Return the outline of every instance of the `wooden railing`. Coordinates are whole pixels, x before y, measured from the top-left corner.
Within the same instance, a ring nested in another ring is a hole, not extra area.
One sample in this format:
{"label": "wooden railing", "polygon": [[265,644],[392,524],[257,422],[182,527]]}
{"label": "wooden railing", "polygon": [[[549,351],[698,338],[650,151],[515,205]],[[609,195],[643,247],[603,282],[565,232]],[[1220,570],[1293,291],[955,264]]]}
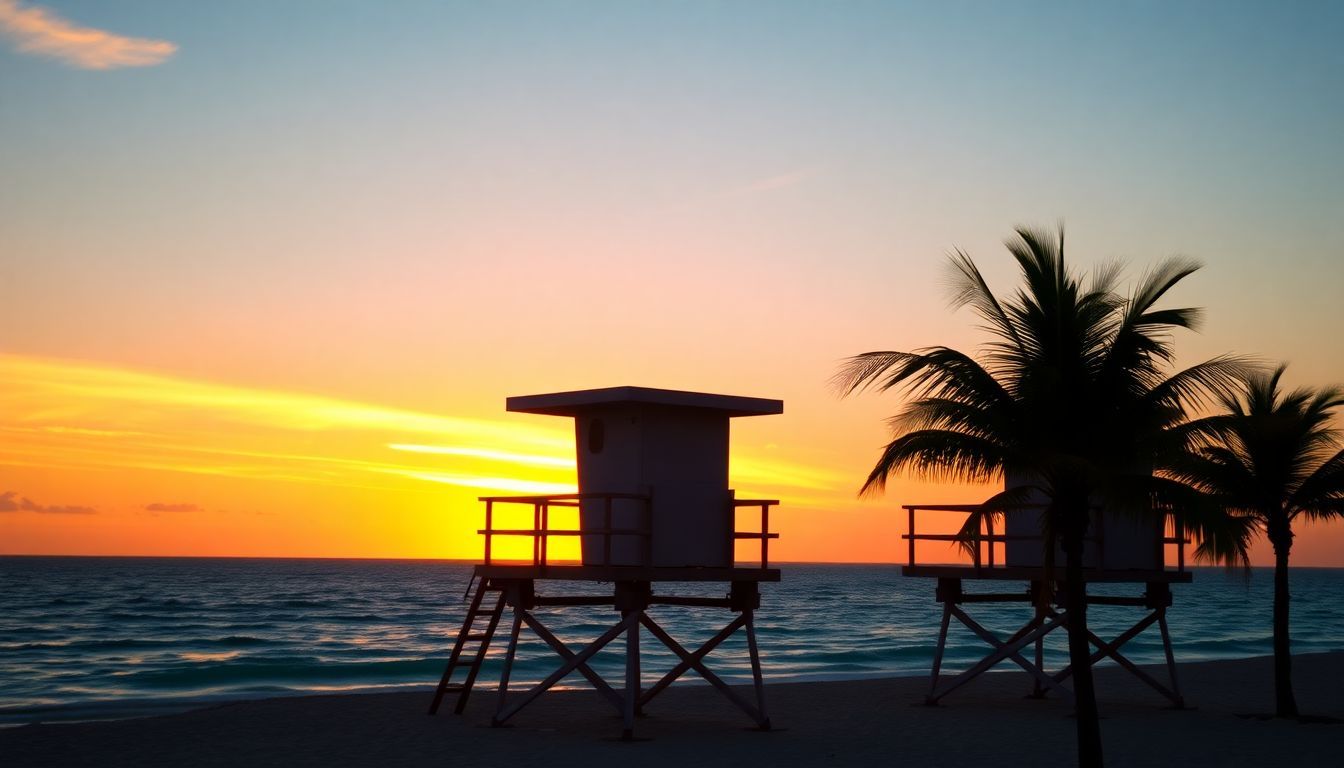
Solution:
{"label": "wooden railing", "polygon": [[779,505],[779,500],[763,500],[733,499],[734,513],[738,508],[751,507],[759,507],[761,512],[760,531],[736,531],[735,513],[734,517],[734,540],[760,539],[760,567],[764,569],[769,567],[768,545],[770,540],[779,538],[779,534],[770,532],[769,525],[769,511],[771,506]]}
{"label": "wooden railing", "polygon": [[[544,566],[549,564],[548,540],[554,536],[602,536],[603,563],[612,563],[612,538],[619,536],[639,537],[643,540],[642,559],[645,564],[652,562],[652,498],[648,495],[624,493],[576,493],[559,495],[480,497],[485,506],[485,527],[477,531],[484,537],[484,565],[492,564],[494,536],[524,536],[533,538],[532,565]],[[737,531],[734,518],[732,540],[760,540],[760,568],[767,568],[769,561],[769,541],[780,536],[769,530],[769,509],[779,504],[778,500],[733,499],[733,510],[746,507],[760,507],[760,531]],[[577,528],[550,528],[550,513],[552,508],[578,509],[591,500],[603,501],[603,515],[601,527],[589,528],[580,523]],[[532,528],[495,528],[494,523],[496,506],[503,504],[532,505]],[[631,500],[643,502],[642,525],[634,528],[613,528],[613,501]]]}
{"label": "wooden railing", "polygon": [[[623,493],[577,493],[543,496],[480,497],[485,504],[485,527],[477,531],[484,537],[484,564],[489,565],[492,561],[492,536],[528,536],[533,538],[533,566],[548,565],[548,541],[551,536],[603,536],[603,563],[611,563],[612,536],[634,536],[643,538],[645,560],[649,559],[651,552],[651,498],[646,495]],[[603,525],[599,528],[584,528],[581,523],[576,529],[551,529],[549,520],[551,507],[580,508],[585,500],[600,500],[604,502]],[[493,523],[496,504],[520,504],[533,506],[533,527],[529,529],[495,529]],[[642,502],[644,507],[643,526],[636,528],[612,528],[613,502],[617,500],[636,500]]]}
{"label": "wooden railing", "polygon": [[[907,513],[907,533],[901,536],[908,542],[908,565],[917,565],[916,541],[938,541],[963,543],[969,548],[973,566],[978,569],[1001,567],[996,561],[995,544],[1013,541],[1035,541],[1044,545],[1045,537],[1041,535],[1000,534],[995,532],[994,515],[981,515],[981,527],[975,537],[967,537],[959,534],[917,534],[916,529],[916,511],[973,513],[981,510],[981,506],[972,504],[924,504],[920,505],[902,505]],[[1190,542],[1180,521],[1167,511],[1164,515],[1163,529],[1164,534],[1156,544],[1164,550],[1166,545],[1176,544],[1177,572],[1185,572],[1185,545]],[[1104,516],[1099,515],[1094,518],[1096,534],[1084,537],[1085,542],[1096,543],[1099,567],[1104,568],[1103,552],[1105,539]],[[1010,510],[1044,509],[1044,505],[1021,505]],[[1165,564],[1165,551],[1159,551],[1157,562]],[[1098,511],[1100,507],[1093,507],[1093,511]]]}

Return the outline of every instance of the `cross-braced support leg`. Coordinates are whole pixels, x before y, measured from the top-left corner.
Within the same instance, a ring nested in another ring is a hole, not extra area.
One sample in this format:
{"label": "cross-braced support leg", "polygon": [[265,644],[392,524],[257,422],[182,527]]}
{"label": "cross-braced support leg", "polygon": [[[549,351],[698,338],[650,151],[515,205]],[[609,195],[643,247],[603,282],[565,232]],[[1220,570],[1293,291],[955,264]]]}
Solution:
{"label": "cross-braced support leg", "polygon": [[934,704],[940,699],[1006,659],[1015,663],[1048,689],[1058,690],[1072,698],[1072,692],[1058,681],[1053,679],[1037,666],[1026,661],[1020,654],[1021,650],[1062,625],[1056,616],[1039,623],[1035,617],[1005,641],[1000,639],[976,622],[958,607],[949,603],[946,607],[947,612],[956,618],[975,634],[995,649],[975,665],[957,675],[941,688],[932,690],[925,703]]}
{"label": "cross-braced support leg", "polygon": [[[1033,582],[1031,586],[1031,593],[1034,609],[1034,618],[1038,625],[1043,624],[1046,619],[1048,607],[1043,601],[1041,594],[1043,587],[1039,582]],[[1039,670],[1044,670],[1044,634],[1038,634],[1034,644],[1034,659],[1035,667]],[[1039,678],[1033,675],[1033,688],[1029,697],[1039,699],[1044,698],[1048,691],[1042,684]]]}
{"label": "cross-braced support leg", "polygon": [[499,726],[503,722],[499,715],[505,708],[508,692],[508,688],[515,657],[522,624],[522,609],[516,609],[510,633],[510,637],[506,652],[504,663],[499,683],[499,689],[496,713],[492,720],[492,726]]}
{"label": "cross-braced support leg", "polygon": [[940,629],[932,665],[929,691],[925,699],[925,704],[929,706],[936,706],[939,698],[935,696],[937,692],[941,669],[951,618],[951,603],[944,603]]}
{"label": "cross-braced support leg", "polygon": [[1163,645],[1171,688],[1174,695],[1172,699],[1174,708],[1184,709],[1184,702],[1183,695],[1180,690],[1170,635],[1166,620],[1165,609],[1158,609],[1158,622]]}
{"label": "cross-braced support leg", "polygon": [[639,633],[640,623],[638,619],[643,611],[626,611],[622,622],[627,626],[626,633],[626,667],[625,694],[622,706],[622,711],[624,728],[622,738],[627,741],[633,739],[634,720],[638,704],[640,689]]}
{"label": "cross-braced support leg", "polygon": [[[640,706],[646,705],[654,698],[692,667],[693,661],[683,657],[682,661],[644,692],[640,699]],[[746,619],[740,615],[691,655],[696,662],[709,653],[741,626]],[[641,622],[653,633],[656,625],[651,618],[646,615],[641,618]],[[665,632],[659,627],[656,631],[665,636]],[[656,637],[666,645],[662,638],[655,633]]]}
{"label": "cross-braced support leg", "polygon": [[766,707],[762,670],[754,626],[754,613],[749,610],[744,612],[746,616],[745,626],[748,644],[749,653],[753,676],[753,682],[756,694],[758,710],[765,723],[760,727],[768,731],[771,727]]}
{"label": "cross-braced support leg", "polygon": [[748,621],[748,612],[744,611],[719,633],[694,653],[688,651],[647,615],[641,616],[641,621],[651,634],[682,659],[682,662],[645,694],[642,703],[646,703],[688,670],[694,670],[729,700],[741,709],[763,729],[769,729],[769,722],[763,711],[744,699],[704,664],[703,659],[711,650]]}
{"label": "cross-braced support leg", "polygon": [[627,630],[632,623],[637,623],[641,612],[633,612],[608,630],[578,653],[574,653],[539,621],[527,611],[519,609],[519,617],[560,656],[565,659],[565,663],[541,682],[521,695],[514,703],[506,707],[502,703],[494,721],[495,725],[501,724],[534,700],[540,695],[576,669],[588,679],[598,691],[614,705],[618,712],[623,712],[624,703],[620,695],[588,666],[587,661],[614,639]]}
{"label": "cross-braced support leg", "polygon": [[[1164,648],[1167,654],[1169,672],[1175,683],[1175,671],[1174,658],[1171,654],[1169,639],[1165,630],[1165,618],[1163,610],[1157,609],[1145,616],[1111,642],[1104,641],[1089,629],[1087,633],[1089,642],[1098,649],[1089,656],[1089,664],[1093,664],[1105,658],[1110,658],[1137,678],[1171,701],[1178,708],[1183,706],[1183,700],[1178,690],[1170,689],[1145,672],[1121,653],[1120,648],[1154,623],[1159,623],[1163,630]],[[1072,665],[1068,665],[1052,676],[1055,681],[1062,681],[1073,673]]]}

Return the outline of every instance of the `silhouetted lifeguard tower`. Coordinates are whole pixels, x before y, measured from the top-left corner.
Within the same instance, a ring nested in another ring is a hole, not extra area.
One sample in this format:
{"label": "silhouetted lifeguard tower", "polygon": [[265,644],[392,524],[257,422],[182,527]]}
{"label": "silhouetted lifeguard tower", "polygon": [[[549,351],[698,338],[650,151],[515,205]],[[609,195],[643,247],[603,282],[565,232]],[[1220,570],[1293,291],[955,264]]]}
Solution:
{"label": "silhouetted lifeguard tower", "polygon": [[[1041,521],[1045,499],[1038,494],[1003,514],[1003,533],[995,532],[993,517],[985,516],[976,536],[968,540],[957,534],[917,534],[917,512],[966,514],[979,510],[979,505],[906,505],[908,561],[902,570],[904,576],[936,578],[935,600],[944,606],[926,703],[932,704],[1004,660],[1011,660],[1033,677],[1033,697],[1055,690],[1071,698],[1072,692],[1063,682],[1073,673],[1070,665],[1050,673],[1044,664],[1044,638],[1066,624],[1068,616],[1063,604],[1065,553],[1056,550],[1052,575],[1047,577]],[[1087,605],[1130,606],[1144,611],[1136,622],[1108,643],[1089,629],[1093,663],[1109,657],[1178,707],[1183,707],[1165,611],[1172,603],[1170,584],[1191,582],[1192,574],[1185,569],[1185,532],[1167,511],[1153,510],[1144,515],[1122,514],[1094,506],[1084,550],[1085,577],[1088,584],[1144,585],[1141,594],[1087,594]],[[940,672],[950,624],[953,616],[992,648],[989,654],[964,671],[945,677]],[[1121,647],[1154,623],[1159,627],[1170,682],[1164,685],[1121,654]],[[1030,619],[1007,638],[999,637],[971,617],[963,605],[1021,603],[1030,611]],[[971,547],[971,565],[919,564],[916,555],[916,541],[958,542],[967,540]],[[1027,588],[1016,592],[964,592],[963,581],[1020,582]],[[1175,548],[1175,568],[1166,568],[1165,557],[1168,544]],[[1024,658],[1023,651],[1034,644],[1034,659]],[[1008,487],[1018,486],[1017,478],[1009,477]]]}
{"label": "silhouetted lifeguard tower", "polygon": [[[507,398],[508,411],[572,417],[575,423],[579,493],[547,496],[485,497],[484,562],[473,569],[479,582],[429,711],[434,715],[446,693],[457,693],[456,713],[462,713],[503,612],[511,607],[513,616],[493,723],[498,726],[572,672],[578,671],[623,715],[625,738],[632,735],[635,714],[680,676],[693,669],[763,728],[769,729],[753,615],[760,603],[759,583],[779,581],[779,570],[769,568],[769,511],[777,500],[737,500],[728,486],[729,418],[782,413],[782,401],[628,386]],[[538,606],[612,606],[621,619],[578,652],[571,650],[531,613]],[[687,650],[648,614],[655,604],[729,609],[738,615],[693,653]],[[529,626],[564,662],[536,686],[511,698],[509,682],[523,624]],[[739,629],[745,627],[756,701],[745,700],[705,665],[705,656]],[[647,690],[642,686],[639,641],[641,625],[682,660]],[[624,685],[621,693],[597,674],[587,662],[622,633],[626,637]],[[531,563],[505,564],[492,561],[493,536],[530,537],[533,545]],[[577,564],[550,563],[548,541],[553,536],[580,536],[581,561]],[[725,597],[680,596],[660,586],[677,582],[723,582],[730,586]],[[523,505],[532,507],[531,528],[500,529],[493,526],[499,505]],[[739,568],[734,561],[734,543],[742,539],[760,540],[760,563]],[[760,509],[759,531],[736,531],[735,512],[744,506]],[[551,509],[578,510],[578,529],[551,529]],[[579,581],[610,584],[610,594],[566,594],[566,585]],[[555,592],[539,593],[536,581],[553,581]],[[453,683],[455,672],[465,669],[464,681]]]}

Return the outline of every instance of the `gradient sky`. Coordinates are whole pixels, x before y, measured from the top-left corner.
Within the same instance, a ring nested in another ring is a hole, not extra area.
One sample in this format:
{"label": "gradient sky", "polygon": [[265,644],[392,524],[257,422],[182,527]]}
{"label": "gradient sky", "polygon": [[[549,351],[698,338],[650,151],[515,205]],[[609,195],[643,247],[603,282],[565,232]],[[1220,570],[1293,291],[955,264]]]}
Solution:
{"label": "gradient sky", "polygon": [[[837,400],[826,384],[841,357],[861,351],[978,343],[970,315],[948,311],[942,271],[950,247],[968,249],[998,287],[1012,287],[1012,266],[1000,243],[1014,225],[1066,223],[1075,264],[1126,258],[1133,277],[1164,255],[1190,254],[1207,264],[1174,297],[1209,310],[1204,330],[1177,340],[1185,364],[1230,350],[1290,361],[1289,384],[1344,383],[1344,144],[1344,6],[1337,3],[654,3],[58,2],[0,2],[0,511],[0,552],[475,557],[480,493],[560,489],[574,482],[567,422],[503,412],[505,395],[627,384],[783,398],[786,414],[735,422],[733,478],[740,494],[781,497],[779,559],[898,560],[901,503],[979,500],[984,489],[896,481],[881,500],[853,496],[882,444],[895,396]],[[1344,565],[1344,525],[1303,530],[1293,554],[1298,564]]]}

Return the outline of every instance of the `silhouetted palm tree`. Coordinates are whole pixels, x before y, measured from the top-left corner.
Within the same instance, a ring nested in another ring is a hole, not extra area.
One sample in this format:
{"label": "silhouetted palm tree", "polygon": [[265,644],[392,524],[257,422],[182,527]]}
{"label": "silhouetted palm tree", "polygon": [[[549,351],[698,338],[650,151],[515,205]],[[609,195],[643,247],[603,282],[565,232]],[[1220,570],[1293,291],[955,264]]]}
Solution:
{"label": "silhouetted palm tree", "polygon": [[[1196,326],[1199,310],[1154,308],[1166,292],[1199,267],[1188,259],[1169,259],[1143,277],[1129,298],[1117,293],[1118,264],[1099,269],[1087,284],[1065,265],[1063,237],[1020,228],[1006,244],[1019,266],[1024,285],[1003,301],[994,295],[970,257],[960,250],[953,253],[954,307],[971,306],[993,337],[977,358],[943,346],[908,352],[870,352],[847,359],[835,379],[841,391],[904,389],[911,399],[891,422],[894,434],[860,492],[881,491],[890,475],[904,471],[939,479],[986,482],[1001,476],[1031,479],[986,501],[981,514],[995,514],[1035,492],[1044,495],[1043,530],[1048,563],[1057,543],[1065,554],[1065,603],[1069,654],[1075,680],[1079,765],[1101,766],[1101,744],[1088,638],[1083,550],[1093,503],[1136,514],[1190,500],[1190,488],[1152,473],[1185,448],[1186,406],[1235,383],[1247,368],[1240,358],[1220,357],[1170,375],[1172,330]],[[1203,526],[1207,521],[1193,514],[1190,521],[1205,556],[1235,557],[1237,538]],[[977,519],[964,530],[979,530]]]}
{"label": "silhouetted palm tree", "polygon": [[1273,620],[1276,715],[1282,718],[1299,716],[1291,681],[1288,565],[1293,539],[1292,523],[1301,516],[1315,520],[1344,516],[1344,434],[1331,423],[1333,411],[1344,404],[1344,390],[1299,388],[1285,395],[1278,388],[1285,365],[1276,370],[1247,377],[1242,391],[1224,394],[1220,399],[1227,413],[1204,420],[1202,428],[1209,442],[1173,475],[1202,489],[1250,523],[1246,534],[1261,530],[1274,548],[1275,560]]}

